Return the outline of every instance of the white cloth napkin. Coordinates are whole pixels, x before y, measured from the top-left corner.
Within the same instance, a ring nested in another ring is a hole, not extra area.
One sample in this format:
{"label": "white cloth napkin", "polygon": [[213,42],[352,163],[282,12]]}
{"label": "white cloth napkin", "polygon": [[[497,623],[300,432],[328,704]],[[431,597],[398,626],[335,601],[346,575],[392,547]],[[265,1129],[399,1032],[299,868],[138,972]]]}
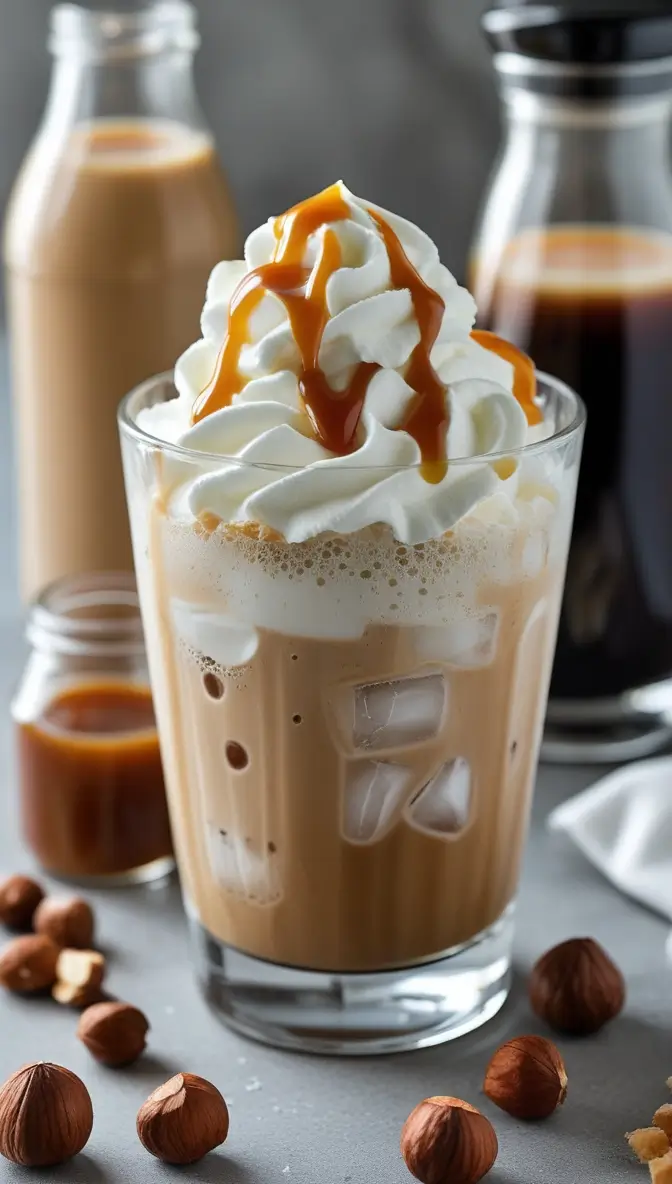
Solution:
{"label": "white cloth napkin", "polygon": [[604,777],[590,788],[564,803],[551,814],[548,823],[550,830],[565,832],[600,871],[621,891],[672,920],[672,758],[664,757],[634,763]]}

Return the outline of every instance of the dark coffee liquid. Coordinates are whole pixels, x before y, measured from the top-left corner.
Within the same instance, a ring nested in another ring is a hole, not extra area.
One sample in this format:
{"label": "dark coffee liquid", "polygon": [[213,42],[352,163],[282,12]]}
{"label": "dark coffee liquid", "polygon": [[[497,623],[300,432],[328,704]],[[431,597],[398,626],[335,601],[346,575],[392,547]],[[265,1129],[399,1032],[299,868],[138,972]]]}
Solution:
{"label": "dark coffee liquid", "polygon": [[609,697],[672,675],[672,237],[644,232],[581,227],[523,234],[509,246],[495,282],[488,285],[485,266],[477,266],[476,287],[482,324],[513,341],[531,355],[539,369],[563,379],[582,395],[589,412],[567,581],[551,694],[555,699]]}

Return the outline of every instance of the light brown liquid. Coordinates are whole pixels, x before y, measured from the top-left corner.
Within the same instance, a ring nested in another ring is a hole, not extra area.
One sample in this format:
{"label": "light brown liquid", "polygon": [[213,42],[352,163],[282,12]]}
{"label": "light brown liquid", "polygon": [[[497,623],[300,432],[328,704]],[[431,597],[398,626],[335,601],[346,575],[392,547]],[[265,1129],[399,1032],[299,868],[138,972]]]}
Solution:
{"label": "light brown liquid", "polygon": [[32,596],[53,580],[81,571],[131,569],[132,559],[116,422],[117,407],[124,394],[143,379],[172,367],[177,356],[198,336],[199,319],[207,277],[217,261],[238,254],[238,225],[211,141],[173,123],[101,122],[76,133],[58,157],[50,160],[48,145],[38,143],[25,164],[14,191],[5,235],[12,342],[15,415],[18,436],[19,526],[23,595]]}
{"label": "light brown liquid", "polygon": [[[483,932],[500,917],[516,893],[556,626],[563,567],[545,565],[533,576],[479,586],[475,609],[500,616],[493,652],[470,665],[445,656],[451,625],[445,630],[372,623],[358,640],[335,640],[258,628],[259,646],[250,661],[227,667],[186,643],[172,609],[176,601],[232,622],[240,611],[226,590],[227,570],[240,570],[241,546],[251,558],[249,602],[264,591],[258,568],[277,573],[277,602],[292,592],[298,616],[314,597],[333,597],[347,615],[353,590],[362,585],[354,551],[363,544],[353,537],[325,544],[256,543],[216,535],[199,538],[190,526],[169,526],[156,506],[144,582],[147,639],[174,833],[183,885],[191,909],[210,934],[241,951],[279,963],[324,971],[378,970],[432,959]],[[437,565],[470,564],[470,553],[444,539],[408,550],[391,540],[386,568],[369,572],[381,605],[428,586],[419,615],[437,594],[447,616],[463,614],[465,605],[436,574]],[[373,707],[353,709],[355,687],[419,678],[445,688],[444,710],[421,719],[415,734],[355,736]],[[423,803],[422,792],[441,769],[456,760],[470,766],[470,800],[446,809]],[[349,795],[373,773],[374,764],[406,770],[404,784],[377,808],[366,791]],[[513,531],[511,549],[521,553],[525,535]],[[324,561],[334,575],[310,576]],[[214,571],[221,571],[225,589],[215,587]],[[403,582],[416,563],[416,584]]]}

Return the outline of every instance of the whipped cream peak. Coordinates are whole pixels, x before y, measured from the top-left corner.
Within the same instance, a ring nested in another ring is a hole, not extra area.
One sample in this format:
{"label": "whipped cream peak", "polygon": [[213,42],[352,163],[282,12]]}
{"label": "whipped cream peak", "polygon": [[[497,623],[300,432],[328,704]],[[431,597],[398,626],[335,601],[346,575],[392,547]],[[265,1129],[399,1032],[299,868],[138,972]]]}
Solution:
{"label": "whipped cream peak", "polygon": [[[424,542],[445,532],[480,502],[504,488],[515,494],[515,465],[503,472],[483,458],[520,449],[531,438],[527,426],[539,423],[533,365],[513,347],[489,334],[474,334],[475,302],[444,266],[433,241],[412,223],[358,198],[340,182],[254,231],[247,240],[244,260],[219,263],[209,279],[202,319],[202,339],[186,351],[176,365],[177,400],[142,412],[138,422],[151,433],[194,450],[222,456],[222,462],[179,490],[179,513],[231,522],[255,522],[277,531],[292,543],[329,531],[349,532],[380,523],[390,526],[401,543]],[[451,459],[478,457],[473,466],[450,466]]]}

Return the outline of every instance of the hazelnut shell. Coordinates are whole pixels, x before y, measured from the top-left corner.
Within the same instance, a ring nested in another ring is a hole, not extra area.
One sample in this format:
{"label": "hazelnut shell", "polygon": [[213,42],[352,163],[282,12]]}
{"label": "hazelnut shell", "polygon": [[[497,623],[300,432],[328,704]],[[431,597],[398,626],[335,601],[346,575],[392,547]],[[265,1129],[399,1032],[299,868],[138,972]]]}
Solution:
{"label": "hazelnut shell", "polygon": [[52,986],[56,977],[56,967],[60,948],[46,936],[34,934],[15,938],[6,945],[0,953],[0,985],[14,992],[25,993],[39,992]]}
{"label": "hazelnut shell", "polygon": [[83,1082],[65,1067],[39,1061],[19,1069],[0,1088],[0,1154],[13,1163],[26,1167],[45,1167],[62,1163],[80,1152],[88,1141],[93,1126],[93,1111],[90,1096]]}
{"label": "hazelnut shell", "polygon": [[145,1049],[149,1024],[144,1014],[138,1009],[124,1002],[100,1002],[86,1009],[81,1016],[76,1034],[96,1060],[110,1067],[119,1067],[134,1062]]}
{"label": "hazelnut shell", "polygon": [[183,1165],[195,1162],[226,1140],[229,1127],[229,1114],[224,1098],[215,1086],[204,1079],[188,1073],[176,1075],[152,1093],[140,1109],[137,1118],[137,1131],[139,1139],[148,1152],[165,1163]]}
{"label": "hazelnut shell", "polygon": [[36,932],[48,936],[59,946],[65,948],[88,949],[92,947],[94,934],[94,916],[90,905],[82,898],[75,897],[66,899],[54,898],[45,898],[38,907],[35,913],[33,924]]}
{"label": "hazelnut shell", "polygon": [[402,1130],[401,1141],[401,1152],[407,1167],[413,1176],[423,1184],[475,1184],[490,1170],[497,1156],[498,1144],[494,1129],[488,1119],[471,1105],[458,1098],[439,1096],[425,1099],[410,1114]]}
{"label": "hazelnut shell", "polygon": [[0,885],[0,921],[8,927],[17,930],[29,930],[32,925],[34,913],[44,896],[43,890],[37,882],[23,875],[15,875],[3,881]]}
{"label": "hazelnut shell", "polygon": [[484,1083],[484,1091],[487,1097],[502,1110],[517,1118],[525,1120],[540,1120],[548,1117],[565,1101],[567,1090],[567,1076],[561,1055],[553,1043],[545,1038],[534,1036],[522,1036],[506,1043],[495,1052],[487,1068]]}
{"label": "hazelnut shell", "polygon": [[529,981],[529,994],[531,1005],[535,1013],[557,1031],[575,1035],[588,1035],[594,1033],[619,1014],[625,1004],[626,990],[623,975],[602,947],[591,938],[577,938],[564,942],[545,953],[534,966]]}

